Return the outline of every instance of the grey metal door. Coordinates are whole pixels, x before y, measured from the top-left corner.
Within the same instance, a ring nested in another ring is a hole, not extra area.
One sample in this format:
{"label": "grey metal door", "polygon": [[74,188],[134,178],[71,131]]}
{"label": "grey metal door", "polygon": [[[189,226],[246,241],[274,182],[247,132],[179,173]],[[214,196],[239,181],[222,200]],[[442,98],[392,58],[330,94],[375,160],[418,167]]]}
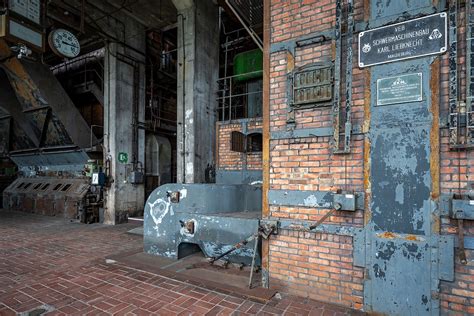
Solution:
{"label": "grey metal door", "polygon": [[[366,305],[375,311],[395,315],[415,315],[436,313],[438,302],[432,300],[432,290],[438,287],[438,280],[432,278],[431,266],[433,246],[432,237],[432,215],[434,208],[431,199],[432,180],[430,164],[431,151],[430,136],[432,123],[430,81],[431,76],[430,65],[432,58],[421,58],[414,60],[392,63],[373,67],[371,71],[371,119],[369,136],[370,142],[370,179],[371,187],[370,218],[366,231],[367,249],[366,253],[367,279],[365,290]],[[422,101],[381,105],[377,105],[377,80],[399,76],[407,74],[417,75],[421,77]]]}

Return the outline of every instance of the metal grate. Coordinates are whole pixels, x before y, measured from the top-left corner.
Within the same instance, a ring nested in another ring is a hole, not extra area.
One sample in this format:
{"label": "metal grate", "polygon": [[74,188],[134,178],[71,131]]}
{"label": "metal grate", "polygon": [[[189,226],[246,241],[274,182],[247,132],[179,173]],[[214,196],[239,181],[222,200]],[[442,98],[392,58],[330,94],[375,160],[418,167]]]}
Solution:
{"label": "metal grate", "polygon": [[240,15],[247,23],[252,28],[260,26],[263,24],[263,0],[228,0],[233,6],[240,14]]}
{"label": "metal grate", "polygon": [[225,0],[227,5],[259,48],[263,51],[263,40],[261,36],[256,32],[257,27],[263,25],[263,0]]}

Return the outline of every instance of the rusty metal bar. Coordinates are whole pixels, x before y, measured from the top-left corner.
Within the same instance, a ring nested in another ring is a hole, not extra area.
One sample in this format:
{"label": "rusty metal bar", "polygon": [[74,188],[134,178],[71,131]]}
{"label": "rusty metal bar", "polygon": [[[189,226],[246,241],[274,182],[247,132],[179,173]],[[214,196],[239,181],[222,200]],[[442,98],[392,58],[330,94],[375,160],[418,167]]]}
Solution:
{"label": "rusty metal bar", "polygon": [[458,99],[458,93],[457,58],[458,60],[457,51],[457,0],[449,0],[449,43],[450,47],[449,54],[449,134],[451,147],[455,147],[459,142],[459,122]]}
{"label": "rusty metal bar", "polygon": [[473,45],[474,45],[472,28],[474,27],[474,19],[473,4],[474,0],[468,0],[466,3],[466,107],[467,105],[466,114],[466,143],[470,144],[474,144],[474,114],[472,104],[474,93],[472,86],[472,62],[471,58],[474,58],[473,51]]}
{"label": "rusty metal bar", "polygon": [[256,238],[254,246],[254,248],[252,260],[250,273],[248,287],[249,289],[252,288],[253,275],[255,266],[255,260],[257,255],[258,249],[258,244],[259,238]]}
{"label": "rusty metal bar", "polygon": [[352,106],[352,86],[353,64],[353,53],[352,49],[353,41],[354,21],[353,12],[353,0],[347,0],[347,19],[346,42],[346,74],[345,85],[346,89],[345,94],[346,99],[345,104],[345,121],[344,144],[344,153],[350,153],[351,148],[351,144],[352,122],[351,124],[352,112],[351,110]]}
{"label": "rusty metal bar", "polygon": [[[351,120],[352,94],[353,55],[352,49],[353,41],[354,22],[353,11],[353,0],[347,0],[346,11],[347,16],[346,39],[346,58],[344,67],[341,67],[342,51],[341,53],[342,39],[343,7],[343,0],[339,0],[336,5],[336,34],[335,39],[336,51],[334,73],[334,100],[333,105],[334,149],[334,154],[345,154],[350,153],[352,126]],[[340,95],[340,90],[341,74],[342,68],[345,68],[345,99],[344,112],[344,145],[341,149],[340,141],[341,133],[340,128],[341,118]]]}
{"label": "rusty metal bar", "polygon": [[231,78],[230,80],[229,97],[229,123],[232,119],[232,91],[233,87],[232,84],[233,80]]}
{"label": "rusty metal bar", "polygon": [[339,151],[340,139],[340,92],[341,70],[341,62],[342,28],[342,0],[336,0],[336,10],[335,33],[335,38],[333,42],[335,46],[334,67],[334,94],[332,107],[333,121],[333,126],[334,130],[333,135],[335,152]]}
{"label": "rusty metal bar", "polygon": [[463,219],[458,219],[458,254],[461,264],[465,265],[467,262],[466,254],[464,244],[464,226]]}

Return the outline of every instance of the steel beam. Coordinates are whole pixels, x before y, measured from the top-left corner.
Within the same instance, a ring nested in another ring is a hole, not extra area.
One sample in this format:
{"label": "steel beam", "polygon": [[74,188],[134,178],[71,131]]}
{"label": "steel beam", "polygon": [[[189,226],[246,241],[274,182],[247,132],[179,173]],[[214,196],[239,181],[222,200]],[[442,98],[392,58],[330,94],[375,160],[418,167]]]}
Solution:
{"label": "steel beam", "polygon": [[[20,63],[35,84],[43,97],[51,108],[54,114],[60,119],[74,143],[82,148],[86,148],[90,147],[91,132],[87,124],[74,104],[71,100],[68,95],[59,82],[50,70],[42,64],[23,61]],[[96,136],[92,135],[93,144],[97,142]]]}
{"label": "steel beam", "polygon": [[10,114],[13,119],[24,132],[37,148],[40,144],[40,140],[38,136],[38,131],[34,129],[34,125],[33,124],[26,114],[22,111],[22,107],[17,97],[13,88],[10,83],[7,75],[4,70],[0,68],[0,107]]}
{"label": "steel beam", "polygon": [[[46,105],[50,106],[55,116],[60,120],[74,144],[82,148],[88,148],[90,145],[91,132],[87,124],[74,104],[70,99],[68,95],[54,75],[46,66],[36,62],[21,61],[15,57],[9,58],[13,55],[8,45],[4,40],[0,40],[0,59],[7,58],[2,67],[7,71],[9,76],[14,79],[17,84],[13,87],[19,99],[23,98],[30,108],[35,108]],[[97,142],[96,136],[92,135],[93,143]]]}

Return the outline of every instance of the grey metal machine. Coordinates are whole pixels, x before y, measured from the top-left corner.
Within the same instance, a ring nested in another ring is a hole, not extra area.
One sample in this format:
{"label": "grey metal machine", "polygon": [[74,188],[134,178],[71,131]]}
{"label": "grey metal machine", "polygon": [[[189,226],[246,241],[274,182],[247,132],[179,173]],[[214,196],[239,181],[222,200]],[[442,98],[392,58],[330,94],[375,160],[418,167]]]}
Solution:
{"label": "grey metal machine", "polygon": [[[206,257],[216,258],[230,250],[241,241],[259,232],[259,227],[261,216],[261,186],[248,184],[165,184],[152,192],[145,205],[144,222],[144,248],[147,253],[175,259],[179,259],[200,250]],[[234,263],[250,265],[254,256],[255,242],[259,242],[256,238],[226,255],[224,259]],[[257,252],[256,259],[260,263],[260,257]]]}

